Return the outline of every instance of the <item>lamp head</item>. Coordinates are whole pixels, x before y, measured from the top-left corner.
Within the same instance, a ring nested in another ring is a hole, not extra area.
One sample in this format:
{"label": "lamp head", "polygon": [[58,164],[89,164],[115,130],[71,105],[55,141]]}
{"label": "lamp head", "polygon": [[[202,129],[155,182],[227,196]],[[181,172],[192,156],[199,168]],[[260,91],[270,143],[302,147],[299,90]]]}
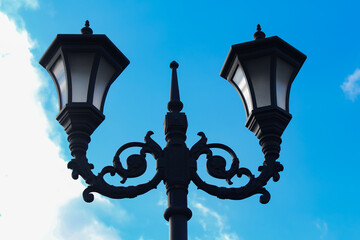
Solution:
{"label": "lamp head", "polygon": [[305,60],[306,56],[277,36],[265,38],[265,34],[261,30],[260,25],[257,25],[257,31],[254,35],[255,40],[248,42],[237,44],[231,47],[222,69],[220,75],[231,83],[235,88],[239,94],[243,102],[247,119],[246,126],[258,137],[267,129],[271,126],[272,130],[281,135],[291,118],[289,110],[289,98],[291,85]]}
{"label": "lamp head", "polygon": [[59,107],[60,111],[57,119],[64,127],[67,132],[75,130],[82,125],[84,126],[89,125],[88,127],[81,127],[87,129],[91,134],[104,119],[103,110],[107,93],[111,85],[115,80],[128,65],[129,61],[124,55],[109,39],[106,35],[100,34],[94,34],[87,20],[84,28],[80,29],[82,34],[58,34],[45,53],[40,60],[40,64],[46,69],[51,76],[56,86],[59,99]]}

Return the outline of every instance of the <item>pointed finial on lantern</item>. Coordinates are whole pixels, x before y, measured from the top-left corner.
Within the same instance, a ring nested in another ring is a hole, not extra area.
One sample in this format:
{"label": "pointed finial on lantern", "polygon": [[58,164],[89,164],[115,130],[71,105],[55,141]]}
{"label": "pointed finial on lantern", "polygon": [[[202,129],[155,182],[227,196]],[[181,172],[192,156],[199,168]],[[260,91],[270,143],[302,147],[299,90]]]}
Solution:
{"label": "pointed finial on lantern", "polygon": [[170,64],[170,68],[172,69],[171,84],[170,96],[170,100],[167,106],[168,110],[171,112],[179,112],[181,111],[183,107],[183,103],[180,100],[179,90],[178,83],[177,74],[176,70],[179,66],[179,65],[176,61],[172,61]]}
{"label": "pointed finial on lantern", "polygon": [[89,27],[90,25],[88,20],[86,20],[85,25],[86,26],[81,29],[81,34],[93,34],[93,30]]}
{"label": "pointed finial on lantern", "polygon": [[257,32],[255,32],[253,36],[255,40],[261,39],[265,38],[265,33],[261,31],[261,27],[259,23],[257,26]]}

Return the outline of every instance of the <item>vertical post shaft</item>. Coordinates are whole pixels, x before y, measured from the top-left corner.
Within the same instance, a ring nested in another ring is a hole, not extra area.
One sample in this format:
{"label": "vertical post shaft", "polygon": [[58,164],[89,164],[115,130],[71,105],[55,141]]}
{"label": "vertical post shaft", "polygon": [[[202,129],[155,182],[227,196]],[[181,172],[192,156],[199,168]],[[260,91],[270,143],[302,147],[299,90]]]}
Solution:
{"label": "vertical post shaft", "polygon": [[169,208],[168,213],[171,211],[169,219],[169,240],[187,240],[187,227],[188,215],[192,213],[187,207],[187,189],[179,187],[174,187],[176,188],[168,190],[168,204]]}
{"label": "vertical post shaft", "polygon": [[180,112],[182,109],[183,105],[180,99],[176,70],[178,66],[177,62],[173,62],[169,65],[172,70],[170,101],[168,105],[168,109],[169,111],[165,117],[164,125],[165,137],[167,144],[164,150],[165,167],[164,170],[164,181],[166,186],[168,198],[168,207],[165,211],[164,218],[169,221],[169,240],[187,240],[187,222],[192,216],[191,210],[187,206],[187,202],[188,186],[190,182],[190,177],[188,164],[189,158],[189,150],[185,143],[186,138],[187,122],[186,115]]}
{"label": "vertical post shaft", "polygon": [[165,219],[169,221],[169,240],[187,240],[187,222],[192,216],[191,210],[187,206],[187,202],[188,186],[190,182],[190,177],[188,164],[189,154],[189,150],[185,144],[187,123],[186,117],[184,113],[170,112],[166,115],[164,124],[166,136],[167,144],[164,150],[165,167],[164,170],[164,181],[166,186],[168,198],[168,207],[164,214]]}

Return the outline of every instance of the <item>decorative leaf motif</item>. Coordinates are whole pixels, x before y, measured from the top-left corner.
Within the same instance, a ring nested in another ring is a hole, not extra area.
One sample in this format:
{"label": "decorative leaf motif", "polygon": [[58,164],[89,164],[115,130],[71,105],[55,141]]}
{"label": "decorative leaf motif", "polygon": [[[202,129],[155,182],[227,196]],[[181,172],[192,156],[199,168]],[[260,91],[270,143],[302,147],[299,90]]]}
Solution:
{"label": "decorative leaf motif", "polygon": [[72,169],[72,177],[74,180],[78,179],[79,175],[81,175],[84,180],[89,184],[90,182],[94,180],[95,176],[92,174],[91,170],[94,169],[94,165],[89,163],[85,155],[81,155],[76,158],[72,159],[67,165],[68,169]]}
{"label": "decorative leaf motif", "polygon": [[151,135],[155,134],[152,131],[148,131],[144,139],[145,143],[145,146],[142,148],[141,153],[141,154],[150,153],[154,156],[155,159],[157,159],[161,157],[162,153],[162,149],[151,137]]}
{"label": "decorative leaf motif", "polygon": [[190,155],[194,160],[198,159],[200,155],[205,153],[209,153],[209,149],[206,145],[207,141],[207,139],[204,133],[203,132],[199,132],[197,135],[201,137],[199,141],[192,146],[190,150]]}
{"label": "decorative leaf motif", "polygon": [[140,176],[146,171],[147,163],[145,157],[142,155],[136,154],[132,154],[134,155],[130,155],[127,159],[127,177],[133,178],[136,177]]}
{"label": "decorative leaf motif", "polygon": [[216,178],[225,179],[226,179],[227,175],[226,168],[225,170],[226,165],[226,161],[223,157],[216,155],[209,158],[206,164],[207,170],[210,175]]}

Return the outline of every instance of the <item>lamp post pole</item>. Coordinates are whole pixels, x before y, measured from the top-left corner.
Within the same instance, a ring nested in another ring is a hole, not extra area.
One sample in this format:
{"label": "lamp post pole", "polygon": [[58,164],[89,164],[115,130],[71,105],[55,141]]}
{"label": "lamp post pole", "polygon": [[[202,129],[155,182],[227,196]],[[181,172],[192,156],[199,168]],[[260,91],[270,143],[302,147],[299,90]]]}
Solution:
{"label": "lamp post pole", "polygon": [[[221,199],[230,199],[237,200],[244,199],[256,194],[260,194],[260,202],[264,204],[270,200],[270,194],[264,187],[270,179],[278,182],[283,167],[277,160],[280,152],[281,136],[291,118],[288,101],[291,84],[307,57],[278,37],[266,38],[260,27],[254,35],[255,41],[232,46],[220,75],[228,80],[235,88],[243,101],[247,117],[246,125],[258,138],[263,151],[265,160],[259,168],[260,173],[257,177],[247,168],[240,167],[240,163],[234,151],[226,145],[215,143],[208,144],[204,132],[197,133],[202,138],[189,149],[186,144],[187,117],[182,111],[183,104],[180,100],[177,72],[178,64],[174,61],[169,65],[172,70],[171,81],[170,100],[167,106],[169,112],[165,116],[164,126],[166,146],[163,150],[151,137],[154,132],[148,131],[143,142],[130,142],[120,147],[113,158],[113,165],[104,167],[96,176],[91,170],[95,167],[87,160],[86,153],[91,135],[104,119],[103,110],[106,94],[111,84],[130,62],[105,35],[94,35],[87,22],[80,35],[70,34],[59,34],[40,60],[40,64],[47,69],[54,81],[58,92],[60,110],[57,119],[67,133],[71,154],[74,158],[68,164],[68,168],[72,169],[72,178],[77,179],[80,175],[88,185],[83,194],[84,201],[91,203],[94,199],[93,192],[115,199],[132,198],[156,188],[161,181],[165,183],[168,199],[168,207],[164,213],[164,217],[169,223],[169,240],[187,240],[187,222],[193,214],[187,205],[188,187],[191,181],[200,189]],[[104,176],[109,173],[112,177],[116,174],[123,178],[121,183],[125,183],[127,179],[141,176],[147,169],[146,154],[151,154],[156,161],[156,173],[150,181],[136,186],[113,186],[105,181]],[[233,177],[248,177],[248,182],[242,187],[220,187],[204,182],[197,173],[197,161],[201,155],[206,155],[206,170],[212,177],[225,180],[231,186]],[[130,148],[140,148],[139,153],[130,155],[126,160],[127,168],[124,168],[120,157],[123,152]],[[230,167],[226,168],[226,161],[224,157],[213,154],[213,149],[223,149],[232,159]]]}
{"label": "lamp post pole", "polygon": [[187,239],[187,221],[191,218],[192,212],[187,206],[187,202],[188,186],[190,182],[189,159],[190,154],[185,142],[186,138],[187,122],[186,115],[180,112],[184,106],[180,100],[180,99],[176,69],[178,68],[178,64],[174,61],[169,65],[172,70],[170,100],[168,104],[168,112],[165,118],[164,125],[165,137],[167,144],[164,150],[165,167],[164,170],[164,182],[166,186],[168,201],[168,207],[164,214],[165,219],[169,221],[169,231],[170,239],[175,240],[180,240]]}

